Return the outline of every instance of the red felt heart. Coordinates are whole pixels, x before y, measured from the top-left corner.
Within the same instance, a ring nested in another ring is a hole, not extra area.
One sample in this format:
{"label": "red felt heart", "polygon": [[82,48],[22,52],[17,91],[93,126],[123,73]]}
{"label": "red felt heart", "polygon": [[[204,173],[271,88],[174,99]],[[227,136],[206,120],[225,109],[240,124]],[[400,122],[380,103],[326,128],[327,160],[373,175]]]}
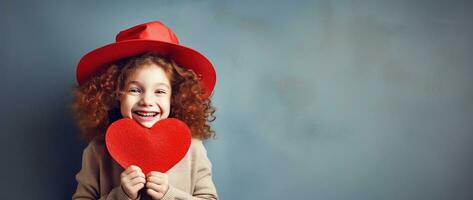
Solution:
{"label": "red felt heart", "polygon": [[163,173],[167,171],[180,161],[185,155],[190,147],[191,139],[190,131],[187,125],[183,122],[174,118],[169,118],[158,121],[151,129],[142,126],[134,120],[129,118],[123,118],[112,123],[108,128],[106,134],[106,145],[109,152],[113,159],[125,169],[132,165],[138,165],[146,175],[149,171],[158,171]]}

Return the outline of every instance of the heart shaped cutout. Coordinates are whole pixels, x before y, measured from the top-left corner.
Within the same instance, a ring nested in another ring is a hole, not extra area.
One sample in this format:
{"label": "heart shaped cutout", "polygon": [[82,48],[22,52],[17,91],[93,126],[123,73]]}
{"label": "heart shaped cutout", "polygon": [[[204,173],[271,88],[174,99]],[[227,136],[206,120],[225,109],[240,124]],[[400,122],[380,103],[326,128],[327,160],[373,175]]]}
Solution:
{"label": "heart shaped cutout", "polygon": [[106,146],[113,159],[125,169],[132,165],[138,165],[146,175],[151,171],[157,171],[165,173],[181,160],[187,152],[191,143],[191,136],[189,127],[183,122],[174,118],[163,119],[154,124],[153,128],[146,128],[134,120],[129,118],[124,118],[114,122],[108,127],[105,138],[106,142]]}

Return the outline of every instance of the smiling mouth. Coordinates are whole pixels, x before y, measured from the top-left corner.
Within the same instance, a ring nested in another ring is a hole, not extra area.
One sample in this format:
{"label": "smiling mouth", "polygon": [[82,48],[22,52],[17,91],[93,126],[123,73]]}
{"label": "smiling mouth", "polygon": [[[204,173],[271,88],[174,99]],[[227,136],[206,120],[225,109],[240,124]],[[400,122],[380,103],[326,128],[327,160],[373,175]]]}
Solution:
{"label": "smiling mouth", "polygon": [[146,112],[138,111],[134,111],[133,113],[139,116],[144,117],[154,117],[158,115],[160,113],[158,112]]}

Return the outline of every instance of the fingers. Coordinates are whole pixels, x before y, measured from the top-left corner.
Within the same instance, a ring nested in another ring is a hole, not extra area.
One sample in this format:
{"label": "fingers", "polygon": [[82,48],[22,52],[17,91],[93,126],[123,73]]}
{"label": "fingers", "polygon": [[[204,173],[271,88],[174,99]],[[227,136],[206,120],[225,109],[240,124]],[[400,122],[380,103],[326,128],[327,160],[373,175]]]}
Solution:
{"label": "fingers", "polygon": [[148,173],[147,178],[146,176],[146,181],[149,182],[155,183],[159,185],[167,185],[168,183],[168,178],[167,174],[151,171],[153,172]]}
{"label": "fingers", "polygon": [[144,174],[135,173],[131,173],[122,177],[121,178],[121,183],[126,185],[133,186],[137,184],[141,183],[145,184],[146,182],[146,178],[145,180]]}
{"label": "fingers", "polygon": [[145,178],[140,176],[139,176],[132,178],[129,182],[129,184],[133,186],[137,184],[141,184],[139,183],[145,184],[146,182]]}
{"label": "fingers", "polygon": [[152,176],[152,178],[163,179],[167,179],[167,174],[162,173],[154,171],[149,172],[146,176],[147,178],[151,178]]}
{"label": "fingers", "polygon": [[137,192],[141,189],[145,187],[145,184],[143,183],[139,183],[135,185],[134,185],[131,187],[133,191],[136,191]]}
{"label": "fingers", "polygon": [[121,173],[121,178],[127,177],[126,178],[131,180],[132,179],[136,177],[141,177],[145,178],[145,177],[143,173],[139,167],[132,165],[131,166],[127,168],[124,172]]}
{"label": "fingers", "polygon": [[147,182],[146,181],[143,177],[137,177],[133,179],[127,179],[127,177],[125,177],[121,179],[121,184],[127,187],[127,188],[131,188],[137,186],[137,185],[140,186],[140,185],[145,186],[143,185]]}
{"label": "fingers", "polygon": [[146,178],[146,181],[149,182],[157,183],[158,184],[162,183],[166,183],[167,179],[168,178],[162,177],[160,177],[150,176]]}
{"label": "fingers", "polygon": [[148,182],[145,184],[146,188],[151,189],[158,192],[164,193],[166,189],[166,186],[164,185],[160,185],[155,183],[149,182]]}
{"label": "fingers", "polygon": [[169,188],[168,175],[160,172],[153,171],[149,173],[145,176],[139,167],[134,165],[132,165],[122,172],[121,177],[121,181],[122,187],[127,195],[130,197],[137,197],[139,190],[145,187],[147,188],[147,193],[154,199],[158,199],[162,198]]}
{"label": "fingers", "polygon": [[123,190],[127,195],[129,197],[132,199],[136,199],[138,195],[138,191],[145,186],[146,181],[145,176],[139,167],[134,165],[132,165],[129,167],[121,173],[121,180],[120,178],[122,188]]}
{"label": "fingers", "polygon": [[169,188],[169,183],[167,174],[151,171],[153,172],[151,172],[147,174],[145,187],[147,188],[147,193],[154,199],[161,199],[167,191]]}
{"label": "fingers", "polygon": [[139,167],[135,165],[132,165],[128,167],[122,174],[127,175],[134,172],[142,172],[141,168],[139,168]]}
{"label": "fingers", "polygon": [[155,176],[159,177],[168,176],[164,173],[163,173],[155,171],[152,171],[148,173],[147,176],[147,177],[150,176]]}
{"label": "fingers", "polygon": [[145,178],[145,176],[142,172],[138,171],[135,171],[131,172],[128,174],[124,176],[127,177],[130,179],[137,178],[135,177],[140,177]]}

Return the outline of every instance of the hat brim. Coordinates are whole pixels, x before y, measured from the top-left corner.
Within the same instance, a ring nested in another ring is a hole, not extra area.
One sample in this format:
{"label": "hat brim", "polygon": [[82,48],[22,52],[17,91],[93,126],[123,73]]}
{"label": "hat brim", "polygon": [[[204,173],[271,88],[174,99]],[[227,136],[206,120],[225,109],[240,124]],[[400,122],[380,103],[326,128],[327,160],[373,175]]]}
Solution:
{"label": "hat brim", "polygon": [[76,77],[79,85],[81,85],[87,81],[95,73],[102,68],[118,60],[134,56],[147,52],[155,52],[161,55],[172,59],[180,66],[193,70],[199,77],[201,85],[205,90],[203,97],[204,99],[210,96],[214,88],[216,80],[216,74],[212,64],[204,55],[193,49],[181,45],[153,40],[146,40],[138,39],[136,40],[129,40],[121,42],[112,43],[96,49],[83,56],[79,62],[76,72]]}

